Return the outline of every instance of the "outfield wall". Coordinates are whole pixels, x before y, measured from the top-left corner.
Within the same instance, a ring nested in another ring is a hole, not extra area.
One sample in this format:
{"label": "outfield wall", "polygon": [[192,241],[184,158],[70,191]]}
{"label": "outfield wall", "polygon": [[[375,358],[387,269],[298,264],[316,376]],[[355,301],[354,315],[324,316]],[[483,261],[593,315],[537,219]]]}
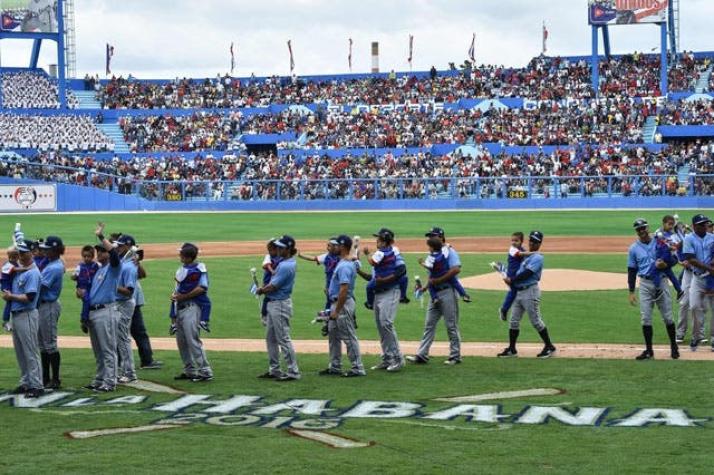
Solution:
{"label": "outfield wall", "polygon": [[[75,212],[168,211],[290,211],[373,210],[377,211],[400,210],[469,210],[568,209],[611,209],[628,208],[657,209],[682,208],[699,209],[714,208],[714,198],[707,196],[668,197],[664,196],[648,197],[640,196],[583,198],[575,195],[567,198],[531,199],[424,199],[314,200],[268,200],[240,201],[222,200],[152,201],[133,195],[126,195],[94,188],[57,183],[56,188],[57,212]],[[40,185],[41,181],[0,179],[0,184],[27,185]],[[7,213],[19,210],[6,209],[1,211]]]}

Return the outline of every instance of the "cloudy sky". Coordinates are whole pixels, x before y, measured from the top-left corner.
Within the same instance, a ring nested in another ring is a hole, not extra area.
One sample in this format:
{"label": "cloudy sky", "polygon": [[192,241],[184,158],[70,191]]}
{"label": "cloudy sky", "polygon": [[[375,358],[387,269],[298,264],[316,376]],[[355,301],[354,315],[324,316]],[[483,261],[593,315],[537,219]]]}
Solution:
{"label": "cloudy sky", "polygon": [[[350,37],[354,40],[353,72],[367,72],[370,68],[370,42],[380,41],[380,70],[408,70],[408,35],[415,36],[413,70],[427,70],[433,65],[444,70],[450,61],[459,62],[466,58],[473,31],[477,36],[477,62],[521,66],[540,51],[542,21],[546,21],[550,36],[547,48],[552,55],[590,54],[590,34],[586,14],[587,0],[263,0],[76,0],[77,68],[79,76],[104,72],[104,47],[107,42],[116,47],[112,70],[118,75],[132,73],[139,78],[202,77],[228,72],[230,65],[229,44],[235,42],[237,63],[235,75],[288,74],[289,62],[286,41],[292,39],[298,74],[347,72],[347,44]],[[681,45],[688,50],[714,50],[714,32],[710,26],[714,14],[714,0],[681,0]],[[614,52],[650,51],[659,45],[658,29],[652,25],[611,28]],[[23,66],[29,59],[30,42],[3,40],[0,45],[3,66]],[[53,62],[48,44],[41,64]]]}

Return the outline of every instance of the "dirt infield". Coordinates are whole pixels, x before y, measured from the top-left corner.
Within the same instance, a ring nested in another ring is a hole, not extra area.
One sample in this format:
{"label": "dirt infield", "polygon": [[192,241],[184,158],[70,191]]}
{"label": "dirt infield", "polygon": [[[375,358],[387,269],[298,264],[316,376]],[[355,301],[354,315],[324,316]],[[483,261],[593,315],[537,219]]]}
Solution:
{"label": "dirt infield", "polygon": [[[560,236],[556,237],[546,237],[542,250],[546,253],[624,253],[633,241],[633,237],[604,237],[582,236],[575,237]],[[230,242],[198,242],[202,257],[242,256],[247,255],[260,255],[265,253],[265,241],[234,241]],[[510,245],[508,236],[504,237],[465,237],[449,238],[448,241],[460,252],[505,253]],[[146,259],[157,259],[172,258],[177,256],[177,250],[181,243],[149,243],[145,244],[139,243],[145,251]],[[397,239],[396,244],[402,252],[427,252],[424,239]],[[297,246],[300,251],[313,253],[323,251],[325,247],[325,240],[298,240]],[[71,263],[78,262],[80,258],[80,247],[68,247],[66,258]],[[373,248],[372,237],[365,237],[363,241]]]}
{"label": "dirt infield", "polygon": [[[544,269],[539,287],[543,291],[583,291],[616,290],[627,289],[627,274],[587,271],[571,269]],[[488,274],[467,277],[460,279],[464,287],[482,290],[507,290],[500,273],[493,272]]]}
{"label": "dirt infield", "polygon": [[[642,351],[642,345],[589,343],[583,344],[572,344],[564,343],[558,345],[557,357],[579,359],[603,359],[626,360],[632,359]],[[214,339],[203,339],[205,349],[212,351],[239,352],[265,352],[265,344],[264,340],[243,339]],[[481,342],[463,342],[462,347],[462,356],[493,357],[504,348],[505,343]],[[293,340],[297,353],[322,354],[327,353],[327,340]],[[59,336],[59,348],[90,349],[89,337]],[[697,352],[691,352],[682,347],[681,359],[714,361],[714,352],[710,352],[710,347],[705,345]],[[152,346],[155,350],[167,350],[176,351],[176,341],[172,338],[151,338]],[[542,344],[524,343],[518,346],[519,356],[530,358],[542,350]],[[360,348],[364,355],[380,355],[380,346],[378,341],[360,340]],[[440,341],[433,344],[431,352],[433,356],[449,356],[449,343]],[[419,341],[401,341],[400,345],[404,354],[414,354],[419,346]],[[654,350],[657,359],[669,359],[669,347],[655,346]],[[12,348],[12,338],[8,335],[0,335],[0,348]]]}

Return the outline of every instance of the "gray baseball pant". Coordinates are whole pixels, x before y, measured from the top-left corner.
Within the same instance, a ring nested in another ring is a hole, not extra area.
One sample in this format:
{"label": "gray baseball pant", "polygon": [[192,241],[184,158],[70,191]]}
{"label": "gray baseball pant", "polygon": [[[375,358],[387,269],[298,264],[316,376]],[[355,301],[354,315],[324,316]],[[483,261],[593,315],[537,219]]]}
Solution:
{"label": "gray baseball pant", "polygon": [[289,298],[284,300],[272,300],[267,303],[268,323],[266,338],[266,342],[269,356],[270,372],[275,375],[282,374],[280,370],[279,355],[281,352],[287,367],[287,374],[289,377],[300,378],[300,373],[295,352],[290,335],[290,321],[293,311],[292,304],[292,300]]}
{"label": "gray baseball pant", "polygon": [[11,315],[13,328],[12,333],[13,343],[19,368],[21,374],[20,385],[30,389],[39,389],[43,388],[37,337],[38,333],[38,311],[34,309],[27,311],[20,311]]}
{"label": "gray baseball pant", "polygon": [[202,342],[199,336],[200,332],[199,324],[200,320],[200,307],[194,303],[188,303],[178,309],[176,320],[176,339],[178,348],[184,367],[184,374],[190,377],[202,376],[205,377],[212,377],[213,373],[203,348]]}
{"label": "gray baseball pant", "polygon": [[[689,301],[693,316],[693,320],[692,339],[702,340],[705,334],[706,318],[707,311],[712,311],[712,300],[711,296],[706,295],[706,277],[702,276],[693,275],[690,287]],[[711,321],[714,325],[714,314]]]}
{"label": "gray baseball pant", "polygon": [[135,306],[135,301],[133,298],[128,300],[117,301],[116,306],[118,320],[117,325],[117,352],[119,361],[118,370],[118,377],[124,376],[130,379],[136,379],[136,374],[134,365],[130,331],[132,318]]}
{"label": "gray baseball pant", "polygon": [[667,279],[662,279],[658,290],[652,281],[641,278],[639,290],[640,302],[641,322],[642,326],[652,326],[653,309],[656,304],[666,325],[669,325],[673,323],[672,299],[667,281]]}
{"label": "gray baseball pant", "polygon": [[681,284],[683,295],[679,302],[679,310],[676,335],[678,339],[683,339],[687,331],[690,312],[690,292],[693,273],[689,269],[684,269]]}
{"label": "gray baseball pant", "polygon": [[524,290],[518,290],[512,309],[510,324],[510,329],[517,330],[520,328],[520,323],[524,313],[527,313],[531,323],[538,332],[541,332],[546,326],[542,319],[542,315],[540,309],[541,292],[538,285],[534,285]]}
{"label": "gray baseball pant", "polygon": [[[328,328],[330,363],[329,368],[334,371],[341,371],[342,343],[344,340],[349,360],[351,364],[351,371],[360,374],[366,374],[362,363],[359,342],[356,334],[354,317],[355,313],[355,302],[353,298],[348,298],[336,320],[328,320]],[[334,311],[336,305],[334,302],[330,309]]]}
{"label": "gray baseball pant", "polygon": [[89,331],[90,339],[96,362],[96,373],[94,381],[94,386],[102,386],[112,388],[116,386],[117,378],[117,353],[116,355],[117,341],[116,337],[117,329],[117,318],[114,302],[101,309],[90,311],[89,316]]}
{"label": "gray baseball pant", "polygon": [[450,344],[449,360],[461,360],[461,355],[460,351],[461,341],[460,333],[458,328],[459,318],[458,293],[453,288],[449,288],[438,291],[438,303],[430,302],[427,311],[424,330],[420,346],[416,354],[424,360],[428,360],[429,351],[435,337],[438,322],[443,316]]}
{"label": "gray baseball pant", "polygon": [[376,324],[380,337],[380,341],[382,352],[382,361],[388,364],[403,364],[403,358],[401,353],[397,334],[394,326],[400,295],[399,287],[395,288],[376,294],[373,308],[374,310]]}
{"label": "gray baseball pant", "polygon": [[41,303],[38,307],[38,339],[40,352],[51,354],[58,352],[57,339],[57,332],[58,322],[61,312],[61,305],[59,301]]}

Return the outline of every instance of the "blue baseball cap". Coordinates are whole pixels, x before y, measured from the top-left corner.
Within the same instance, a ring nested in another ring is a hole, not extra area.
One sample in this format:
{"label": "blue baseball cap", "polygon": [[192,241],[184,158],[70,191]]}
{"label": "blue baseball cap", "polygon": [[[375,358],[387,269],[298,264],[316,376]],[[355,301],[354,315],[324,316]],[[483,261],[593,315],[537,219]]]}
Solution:
{"label": "blue baseball cap", "polygon": [[692,224],[694,225],[707,224],[711,222],[711,220],[706,216],[702,214],[696,214],[692,219]]}
{"label": "blue baseball cap", "polygon": [[18,252],[23,253],[31,252],[36,247],[36,243],[33,241],[24,239],[22,240],[16,241],[15,246]]}
{"label": "blue baseball cap", "polygon": [[292,249],[295,247],[295,239],[288,235],[284,235],[274,241],[277,247]]}
{"label": "blue baseball cap", "polygon": [[372,236],[377,237],[385,241],[394,241],[395,236],[394,235],[394,234],[390,229],[386,228],[382,228],[376,233]]}
{"label": "blue baseball cap", "polygon": [[125,245],[130,247],[136,245],[135,239],[130,235],[126,234],[122,234],[113,242],[116,244],[121,245]]}
{"label": "blue baseball cap", "polygon": [[335,243],[340,246],[349,249],[351,249],[353,244],[352,238],[346,235],[340,235],[335,239]]}
{"label": "blue baseball cap", "polygon": [[425,237],[431,237],[435,236],[443,238],[445,235],[445,233],[443,229],[439,227],[432,227],[426,234],[425,232]]}
{"label": "blue baseball cap", "polygon": [[60,237],[54,236],[48,236],[44,241],[39,244],[39,248],[44,250],[60,248],[63,246],[63,242]]}
{"label": "blue baseball cap", "polygon": [[535,242],[542,243],[544,237],[542,232],[538,231],[532,231],[529,235],[529,240]]}
{"label": "blue baseball cap", "polygon": [[648,222],[644,219],[643,218],[639,218],[638,220],[637,218],[633,224],[633,228],[636,230],[647,227],[649,226]]}

